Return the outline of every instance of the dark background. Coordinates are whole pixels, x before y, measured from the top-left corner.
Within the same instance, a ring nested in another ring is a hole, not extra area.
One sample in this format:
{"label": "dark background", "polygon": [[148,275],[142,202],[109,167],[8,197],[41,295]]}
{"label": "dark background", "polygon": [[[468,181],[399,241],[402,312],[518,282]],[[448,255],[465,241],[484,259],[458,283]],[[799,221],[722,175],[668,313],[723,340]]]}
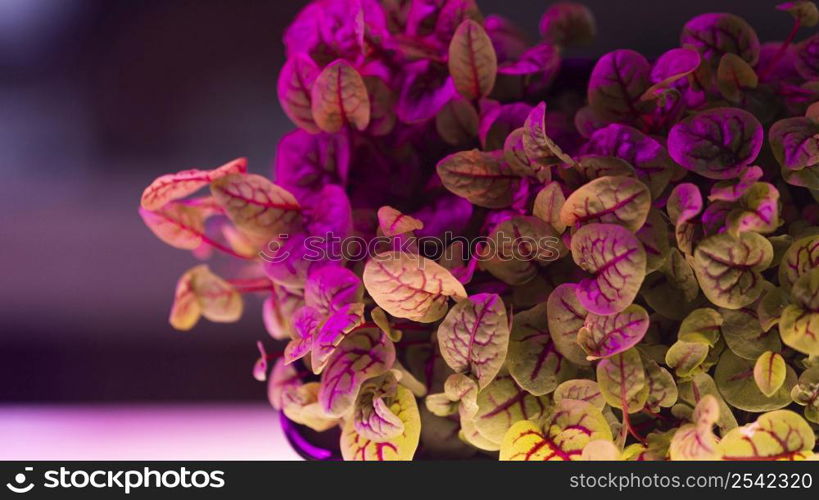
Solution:
{"label": "dark background", "polygon": [[[251,170],[267,174],[278,140],[291,126],[276,101],[276,76],[283,62],[282,31],[305,2],[266,0],[0,0],[0,402],[257,400],[264,399],[264,387],[249,376],[259,338],[271,345],[261,323],[259,304],[249,300],[243,321],[226,326],[202,321],[191,333],[174,332],[166,322],[176,278],[197,261],[187,253],[165,246],[144,227],[136,211],[141,190],[157,175],[187,168],[211,168],[238,156],[248,156]],[[569,55],[595,57],[615,48],[632,48],[653,57],[677,44],[681,24],[698,13],[729,10],[746,18],[764,40],[785,38],[791,19],[767,1],[644,0],[636,1],[588,0],[598,20],[599,36],[594,46]],[[483,12],[503,14],[534,35],[540,15],[550,2],[533,0],[478,0]]]}

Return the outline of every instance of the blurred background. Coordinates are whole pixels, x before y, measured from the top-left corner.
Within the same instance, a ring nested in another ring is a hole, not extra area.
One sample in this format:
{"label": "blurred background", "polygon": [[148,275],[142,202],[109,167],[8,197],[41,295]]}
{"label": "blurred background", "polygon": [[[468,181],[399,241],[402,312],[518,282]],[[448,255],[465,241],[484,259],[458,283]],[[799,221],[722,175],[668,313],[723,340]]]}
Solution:
{"label": "blurred background", "polygon": [[[18,430],[1,417],[40,404],[150,403],[157,404],[253,402],[266,411],[265,387],[250,376],[258,338],[268,342],[257,304],[249,303],[243,321],[226,326],[202,322],[191,332],[174,332],[166,321],[177,277],[197,261],[188,253],[165,246],[146,229],[136,211],[142,190],[155,176],[188,168],[212,168],[238,156],[248,156],[251,171],[269,173],[278,139],[292,127],[276,101],[276,78],[284,59],[281,40],[285,26],[306,2],[295,0],[0,0],[0,289],[0,441]],[[615,48],[632,48],[653,57],[677,44],[681,24],[698,13],[729,10],[746,18],[764,41],[786,37],[791,19],[766,0],[714,1],[586,0],[598,19],[599,36],[595,45],[568,55],[592,58]],[[537,0],[477,0],[484,13],[504,14],[534,36],[540,15],[550,2]],[[262,432],[270,422],[259,420]]]}

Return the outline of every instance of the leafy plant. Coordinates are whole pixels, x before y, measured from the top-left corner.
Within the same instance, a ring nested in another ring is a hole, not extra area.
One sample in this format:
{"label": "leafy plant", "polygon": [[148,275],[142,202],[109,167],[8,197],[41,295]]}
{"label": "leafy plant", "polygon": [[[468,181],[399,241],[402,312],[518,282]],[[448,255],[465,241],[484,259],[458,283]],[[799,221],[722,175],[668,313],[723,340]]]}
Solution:
{"label": "leafy plant", "polygon": [[792,15],[794,26],[785,42],[761,43],[750,24],[730,13],[697,15],[681,29],[680,44],[652,60],[628,49],[600,56],[582,87],[560,77],[565,48],[593,42],[595,17],[579,3],[555,3],[545,10],[534,45],[504,17],[482,15],[473,0],[318,0],[305,7],[284,35],[288,60],[279,75],[278,95],[283,110],[298,128],[280,140],[272,179],[249,172],[243,158],[210,170],[187,170],[157,178],[144,192],[139,213],[159,240],[204,259],[221,252],[233,260],[195,266],[179,278],[170,317],[174,329],[191,330],[201,316],[216,322],[237,321],[248,298],[263,297],[262,314],[268,334],[283,345],[280,353],[267,354],[263,344],[252,373],[268,383],[269,402],[290,420],[319,432],[339,427],[341,456],[353,460],[405,460],[417,457],[469,457],[481,452],[509,460],[587,460],[800,459],[813,457],[819,411],[819,34],[798,40],[802,27],[816,26],[819,16],[812,1],[794,0],[777,8]]}

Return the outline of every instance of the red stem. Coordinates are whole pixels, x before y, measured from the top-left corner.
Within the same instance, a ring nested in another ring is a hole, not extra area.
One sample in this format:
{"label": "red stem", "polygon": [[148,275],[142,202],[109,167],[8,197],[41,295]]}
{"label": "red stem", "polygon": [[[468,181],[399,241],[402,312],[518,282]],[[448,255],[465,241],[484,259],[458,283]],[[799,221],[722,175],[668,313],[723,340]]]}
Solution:
{"label": "red stem", "polygon": [[776,54],[772,57],[767,66],[758,76],[759,80],[764,80],[773,69],[784,54],[787,49],[793,41],[801,25],[800,19],[798,17],[794,19],[793,26],[788,36],[779,48]]}
{"label": "red stem", "polygon": [[266,292],[274,290],[274,285],[272,281],[264,276],[259,278],[245,279],[239,279],[227,280],[240,293]]}
{"label": "red stem", "polygon": [[229,255],[240,259],[247,260],[252,260],[252,258],[239,254],[231,248],[220,243],[202,234],[201,236],[202,242],[203,242]]}

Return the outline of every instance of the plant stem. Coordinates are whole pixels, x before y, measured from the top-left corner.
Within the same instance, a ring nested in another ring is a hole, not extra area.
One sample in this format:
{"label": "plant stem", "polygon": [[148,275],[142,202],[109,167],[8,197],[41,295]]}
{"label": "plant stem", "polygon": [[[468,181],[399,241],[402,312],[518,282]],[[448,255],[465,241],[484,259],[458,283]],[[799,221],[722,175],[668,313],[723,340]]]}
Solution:
{"label": "plant stem", "polygon": [[220,243],[202,234],[201,237],[202,241],[210,246],[227,254],[234,257],[245,260],[252,260],[252,258],[239,254],[231,248]]}
{"label": "plant stem", "polygon": [[229,283],[234,286],[239,293],[265,292],[274,290],[274,285],[272,281],[265,277],[258,277],[260,278],[244,279],[238,279],[228,280]]}
{"label": "plant stem", "polygon": [[759,75],[759,80],[764,80],[773,69],[784,54],[787,49],[793,41],[798,31],[801,26],[801,22],[799,18],[795,18],[793,26],[788,36],[780,46],[777,52],[771,59],[766,67]]}

